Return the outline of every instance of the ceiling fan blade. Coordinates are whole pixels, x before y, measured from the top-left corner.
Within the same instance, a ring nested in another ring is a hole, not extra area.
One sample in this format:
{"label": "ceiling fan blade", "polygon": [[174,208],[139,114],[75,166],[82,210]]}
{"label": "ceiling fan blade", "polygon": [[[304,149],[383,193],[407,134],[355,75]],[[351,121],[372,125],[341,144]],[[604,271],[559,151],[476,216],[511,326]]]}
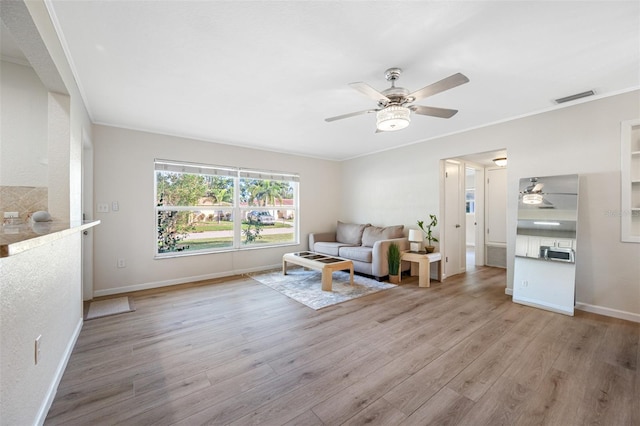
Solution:
{"label": "ceiling fan blade", "polygon": [[433,107],[416,105],[412,105],[408,107],[417,114],[437,117],[442,118],[450,118],[456,114],[458,110],[449,109]]}
{"label": "ceiling fan blade", "polygon": [[376,101],[384,100],[389,101],[391,100],[383,94],[367,84],[363,82],[355,82],[348,85],[370,98]]}
{"label": "ceiling fan blade", "polygon": [[453,88],[465,83],[469,82],[469,79],[464,75],[460,73],[456,73],[437,82],[427,86],[412,93],[407,96],[414,98],[414,101],[422,99]]}
{"label": "ceiling fan blade", "polygon": [[532,192],[539,192],[543,189],[544,185],[544,183],[537,183],[533,188],[531,191]]}
{"label": "ceiling fan blade", "polygon": [[375,109],[368,109],[370,110],[366,110],[350,113],[337,116],[328,118],[325,119],[326,122],[330,122],[342,119],[360,115],[376,112],[379,110]]}

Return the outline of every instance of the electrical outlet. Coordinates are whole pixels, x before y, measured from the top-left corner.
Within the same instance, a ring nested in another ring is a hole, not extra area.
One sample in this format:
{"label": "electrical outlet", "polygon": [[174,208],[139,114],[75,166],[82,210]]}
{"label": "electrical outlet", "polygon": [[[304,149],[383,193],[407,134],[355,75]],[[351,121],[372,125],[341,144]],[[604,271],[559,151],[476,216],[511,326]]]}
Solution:
{"label": "electrical outlet", "polygon": [[120,257],[117,261],[117,267],[120,268],[125,268],[126,266],[126,264],[125,259],[121,258]]}
{"label": "electrical outlet", "polygon": [[4,212],[4,217],[5,219],[18,218],[19,216],[18,212]]}
{"label": "electrical outlet", "polygon": [[35,339],[34,352],[34,361],[36,365],[38,364],[41,356],[41,335],[40,335]]}
{"label": "electrical outlet", "polygon": [[523,280],[522,283],[522,287],[528,287],[528,282],[527,280]]}
{"label": "electrical outlet", "polygon": [[96,209],[98,213],[108,213],[109,211],[109,205],[106,203],[98,203],[96,207],[97,207]]}

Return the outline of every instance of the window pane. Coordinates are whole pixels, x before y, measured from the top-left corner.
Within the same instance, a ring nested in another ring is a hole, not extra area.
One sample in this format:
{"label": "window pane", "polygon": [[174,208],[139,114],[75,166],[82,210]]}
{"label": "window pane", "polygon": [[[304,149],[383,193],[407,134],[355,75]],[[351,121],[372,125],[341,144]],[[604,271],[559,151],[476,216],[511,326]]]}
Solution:
{"label": "window pane", "polygon": [[226,177],[205,175],[205,182],[207,186],[207,192],[206,197],[199,199],[199,206],[205,206],[209,205],[218,206],[233,206],[234,192],[234,179],[230,177]]}
{"label": "window pane", "polygon": [[281,211],[290,213],[286,218],[279,209],[260,209],[258,210],[242,210],[243,217],[241,242],[243,246],[291,243],[295,242],[296,231],[293,211]]}
{"label": "window pane", "polygon": [[231,211],[220,210],[214,213],[195,210],[191,211],[158,211],[158,253],[165,253],[192,252],[204,250],[208,251],[233,247],[233,223]]}
{"label": "window pane", "polygon": [[240,197],[241,205],[247,206],[266,207],[279,207],[294,206],[294,188],[295,182],[262,179],[240,178]]}
{"label": "window pane", "polygon": [[163,255],[199,253],[242,248],[248,246],[267,246],[297,242],[297,210],[298,174],[243,170],[227,166],[213,166],[191,163],[183,163],[166,160],[155,160],[156,191],[155,198],[157,222],[157,253]]}
{"label": "window pane", "polygon": [[233,192],[234,178],[223,176],[202,175],[161,171],[156,171],[156,186],[157,190],[156,199],[156,204],[162,206],[233,206]]}

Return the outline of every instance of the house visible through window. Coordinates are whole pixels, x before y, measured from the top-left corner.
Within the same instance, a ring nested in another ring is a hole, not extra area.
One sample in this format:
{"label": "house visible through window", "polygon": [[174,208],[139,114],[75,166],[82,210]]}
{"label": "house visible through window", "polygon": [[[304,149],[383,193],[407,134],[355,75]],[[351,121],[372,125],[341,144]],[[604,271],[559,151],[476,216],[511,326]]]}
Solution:
{"label": "house visible through window", "polygon": [[297,200],[299,179],[297,174],[185,163],[163,160],[155,160],[155,202],[157,234],[156,257],[165,257],[183,254],[191,254],[298,243],[298,205]]}

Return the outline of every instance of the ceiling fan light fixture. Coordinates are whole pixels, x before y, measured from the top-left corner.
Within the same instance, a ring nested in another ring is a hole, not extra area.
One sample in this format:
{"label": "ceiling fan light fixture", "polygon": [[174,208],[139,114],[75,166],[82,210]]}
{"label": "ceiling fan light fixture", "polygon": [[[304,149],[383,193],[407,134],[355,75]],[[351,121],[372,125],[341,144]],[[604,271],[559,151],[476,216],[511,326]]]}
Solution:
{"label": "ceiling fan light fixture", "polygon": [[507,165],[507,158],[505,157],[501,157],[491,160],[497,165],[495,166],[504,167]]}
{"label": "ceiling fan light fixture", "polygon": [[529,194],[524,194],[522,198],[522,202],[525,204],[535,205],[540,204],[542,204],[543,200],[543,196],[540,194],[536,193],[533,193]]}
{"label": "ceiling fan light fixture", "polygon": [[394,105],[385,108],[377,112],[377,130],[387,132],[400,130],[406,128],[410,123],[410,109],[406,107]]}

